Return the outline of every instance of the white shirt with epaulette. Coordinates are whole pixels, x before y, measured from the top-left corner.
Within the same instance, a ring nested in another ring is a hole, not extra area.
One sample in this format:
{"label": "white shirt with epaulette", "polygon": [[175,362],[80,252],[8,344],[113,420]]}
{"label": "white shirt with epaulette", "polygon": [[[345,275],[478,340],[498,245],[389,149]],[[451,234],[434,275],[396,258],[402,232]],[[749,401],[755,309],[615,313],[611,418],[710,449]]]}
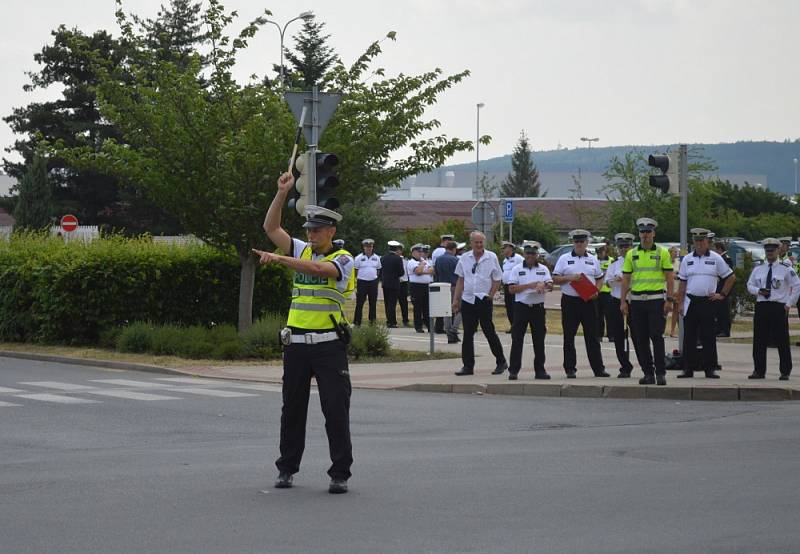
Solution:
{"label": "white shirt with epaulette", "polygon": [[515,253],[511,258],[503,257],[502,266],[502,284],[506,285],[512,282],[508,279],[510,278],[511,270],[516,266],[524,262],[524,257],[519,254]]}
{"label": "white shirt with epaulette", "polygon": [[[559,258],[554,268],[553,275],[564,276],[584,273],[588,277],[597,280],[603,276],[603,272],[600,267],[600,263],[595,256],[587,253],[579,257],[574,250],[564,254]],[[561,292],[567,296],[578,297],[579,295],[569,282],[561,285]]]}
{"label": "white shirt with epaulette", "polygon": [[624,256],[620,256],[607,267],[605,274],[605,281],[610,287],[610,293],[613,298],[621,299],[621,292],[623,271],[622,270],[624,262]]}
{"label": "white shirt with epaulette", "polygon": [[716,293],[718,279],[727,279],[733,272],[723,258],[715,252],[709,250],[706,254],[701,256],[693,252],[683,257],[678,274],[678,279],[686,282],[686,293],[690,295],[708,297]]}
{"label": "white shirt with epaulette", "polygon": [[432,273],[426,273],[418,274],[414,272],[418,266],[423,265],[424,267],[422,271],[433,267],[429,261],[422,257],[418,260],[411,258],[406,265],[410,283],[426,284],[434,282]]}
{"label": "white shirt with epaulette", "polygon": [[[800,279],[794,269],[779,260],[770,264],[768,261],[756,267],[752,271],[747,283],[747,290],[756,297],[756,302],[779,302],[791,307],[795,306],[800,295]],[[772,267],[772,281],[770,297],[766,298],[762,295],[758,294],[759,290],[767,288],[766,280],[771,265]]]}
{"label": "white shirt with epaulette", "polygon": [[[514,266],[509,272],[509,280],[508,284],[512,284],[524,285],[535,282],[552,283],[552,279],[549,269],[544,264],[540,263],[532,267],[527,266],[524,262]],[[522,292],[515,293],[515,301],[523,303],[527,305],[538,304],[542,304],[545,299],[545,293],[538,293],[531,289],[527,289]]]}
{"label": "white shirt with epaulette", "polygon": [[370,257],[363,253],[355,257],[355,269],[358,270],[357,275],[357,280],[370,281],[377,279],[378,275],[378,271],[381,267],[380,257],[373,253]]}

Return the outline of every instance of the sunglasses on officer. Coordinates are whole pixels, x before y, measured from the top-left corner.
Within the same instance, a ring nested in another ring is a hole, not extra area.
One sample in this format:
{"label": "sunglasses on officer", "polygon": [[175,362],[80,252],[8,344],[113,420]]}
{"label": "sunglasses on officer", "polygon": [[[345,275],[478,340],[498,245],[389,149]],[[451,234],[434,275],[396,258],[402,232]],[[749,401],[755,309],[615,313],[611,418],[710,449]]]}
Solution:
{"label": "sunglasses on officer", "polygon": [[578,243],[583,243],[587,242],[588,239],[587,238],[583,238],[579,239],[575,238],[577,239],[573,239],[573,242],[577,244]]}
{"label": "sunglasses on officer", "polygon": [[639,229],[639,234],[648,234],[653,232],[653,229]]}

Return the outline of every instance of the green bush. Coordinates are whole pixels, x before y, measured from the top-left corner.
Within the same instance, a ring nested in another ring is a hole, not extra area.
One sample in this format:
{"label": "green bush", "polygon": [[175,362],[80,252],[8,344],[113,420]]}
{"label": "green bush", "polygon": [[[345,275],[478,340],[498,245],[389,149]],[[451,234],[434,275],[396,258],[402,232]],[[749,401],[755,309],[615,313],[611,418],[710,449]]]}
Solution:
{"label": "green bush", "polygon": [[[64,243],[61,239],[34,234],[16,234],[7,242],[0,242],[0,340],[96,344],[104,330],[137,321],[150,321],[154,324],[175,324],[181,326],[231,324],[237,321],[240,268],[239,258],[233,251],[225,252],[206,246],[172,246],[153,243],[146,238],[134,239],[114,237],[85,244],[77,242]],[[270,265],[257,270],[253,302],[254,313],[274,312],[287,313],[290,297],[291,277],[286,268]]]}
{"label": "green bush", "polygon": [[124,352],[143,353],[152,351],[155,331],[151,324],[142,322],[138,322],[132,324],[121,330],[117,340],[117,347],[119,351]]}
{"label": "green bush", "polygon": [[243,332],[241,336],[243,343],[243,354],[246,357],[259,358],[274,358],[280,356],[281,348],[279,340],[279,335],[280,329],[284,327],[286,323],[286,317],[280,314],[267,314],[256,322],[247,330]]}
{"label": "green bush", "polygon": [[369,357],[382,357],[388,354],[390,346],[388,329],[383,325],[367,325],[353,328],[352,339],[348,347],[348,354],[354,358]]}

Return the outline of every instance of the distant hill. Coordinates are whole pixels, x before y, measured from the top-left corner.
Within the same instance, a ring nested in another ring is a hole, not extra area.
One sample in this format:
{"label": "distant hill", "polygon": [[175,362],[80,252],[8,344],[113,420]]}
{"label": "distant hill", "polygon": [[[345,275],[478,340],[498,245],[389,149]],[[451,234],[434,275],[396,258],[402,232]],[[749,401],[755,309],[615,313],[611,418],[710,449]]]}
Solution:
{"label": "distant hill", "polygon": [[[794,191],[795,168],[792,160],[800,157],[800,139],[793,142],[744,142],[713,144],[692,144],[689,148],[700,149],[718,168],[718,175],[762,175],[766,177],[766,186],[775,191],[791,195]],[[663,152],[677,145],[632,146],[624,146],[568,149],[534,152],[533,157],[540,173],[577,173],[579,169],[585,173],[601,173],[606,170],[609,162],[614,156],[624,157],[625,153],[638,150],[647,154]],[[480,172],[506,175],[511,169],[510,155],[480,161]],[[474,172],[474,162],[443,167],[439,171],[452,170],[459,173],[470,171]]]}

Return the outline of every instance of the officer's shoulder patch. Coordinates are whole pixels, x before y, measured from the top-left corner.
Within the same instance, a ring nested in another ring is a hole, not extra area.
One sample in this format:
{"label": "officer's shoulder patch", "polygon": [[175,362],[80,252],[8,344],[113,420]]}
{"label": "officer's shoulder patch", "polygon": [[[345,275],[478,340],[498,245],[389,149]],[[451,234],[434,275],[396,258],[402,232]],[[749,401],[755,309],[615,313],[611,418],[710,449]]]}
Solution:
{"label": "officer's shoulder patch", "polygon": [[708,260],[704,262],[707,265],[716,265],[716,262],[713,260]]}
{"label": "officer's shoulder patch", "polygon": [[796,272],[792,269],[790,269],[789,272],[791,277],[795,277],[796,276]]}
{"label": "officer's shoulder patch", "polygon": [[336,258],[336,260],[340,265],[345,266],[349,264],[351,260],[351,257],[345,254],[343,254]]}
{"label": "officer's shoulder patch", "polygon": [[594,265],[594,261],[592,260],[587,259],[585,262],[587,265]]}
{"label": "officer's shoulder patch", "polygon": [[692,265],[694,264],[694,261],[687,261],[687,265],[691,266]]}
{"label": "officer's shoulder patch", "polygon": [[527,272],[523,270],[518,272],[518,275],[522,276],[526,275]]}
{"label": "officer's shoulder patch", "polygon": [[546,275],[546,272],[544,271],[537,271],[536,274],[539,275]]}
{"label": "officer's shoulder patch", "polygon": [[572,265],[576,262],[573,260],[568,260],[567,263],[568,265]]}

